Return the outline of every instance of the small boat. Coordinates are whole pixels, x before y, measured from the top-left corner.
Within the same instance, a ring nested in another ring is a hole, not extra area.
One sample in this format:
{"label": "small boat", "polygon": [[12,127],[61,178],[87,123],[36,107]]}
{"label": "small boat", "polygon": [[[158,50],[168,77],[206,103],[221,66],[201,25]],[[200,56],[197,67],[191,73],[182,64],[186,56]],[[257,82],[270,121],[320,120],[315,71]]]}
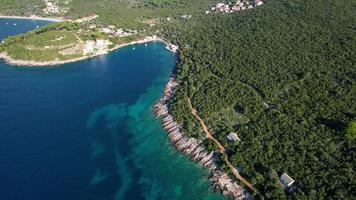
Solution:
{"label": "small boat", "polygon": [[134,50],[135,50],[135,47],[131,48]]}
{"label": "small boat", "polygon": [[6,22],[6,26],[7,25],[10,23]]}
{"label": "small boat", "polygon": [[15,23],[12,25],[16,26],[18,24]]}
{"label": "small boat", "polygon": [[145,44],[145,47],[147,47],[147,44]]}

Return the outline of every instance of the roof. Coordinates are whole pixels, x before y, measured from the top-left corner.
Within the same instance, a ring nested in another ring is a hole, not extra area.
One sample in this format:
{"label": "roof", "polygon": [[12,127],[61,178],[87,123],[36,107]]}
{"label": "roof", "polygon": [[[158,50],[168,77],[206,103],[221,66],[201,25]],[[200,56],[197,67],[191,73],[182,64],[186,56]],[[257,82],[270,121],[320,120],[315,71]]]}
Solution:
{"label": "roof", "polygon": [[231,132],[231,133],[228,134],[227,137],[228,140],[240,141],[241,140],[236,133]]}
{"label": "roof", "polygon": [[284,173],[283,173],[280,178],[280,180],[284,187],[288,187],[290,186],[295,182],[294,179],[291,178],[288,174]]}

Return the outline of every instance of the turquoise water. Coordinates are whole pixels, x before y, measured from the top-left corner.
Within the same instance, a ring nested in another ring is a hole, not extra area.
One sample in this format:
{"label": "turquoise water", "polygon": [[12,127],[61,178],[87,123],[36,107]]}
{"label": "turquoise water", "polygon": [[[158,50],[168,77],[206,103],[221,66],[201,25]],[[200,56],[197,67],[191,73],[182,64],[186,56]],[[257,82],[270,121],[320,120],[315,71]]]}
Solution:
{"label": "turquoise water", "polygon": [[[208,172],[174,150],[167,141],[166,133],[161,129],[159,120],[153,116],[152,107],[155,101],[160,97],[165,84],[175,64],[175,55],[165,50],[164,45],[158,42],[152,42],[147,45],[129,46],[107,55],[80,62],[54,67],[13,67],[0,60],[0,200],[11,200],[33,199],[40,200],[63,200],[152,199],[204,199],[208,200],[223,199],[221,195],[212,191],[207,180]],[[0,19],[0,38],[29,30],[46,22],[20,20]]]}

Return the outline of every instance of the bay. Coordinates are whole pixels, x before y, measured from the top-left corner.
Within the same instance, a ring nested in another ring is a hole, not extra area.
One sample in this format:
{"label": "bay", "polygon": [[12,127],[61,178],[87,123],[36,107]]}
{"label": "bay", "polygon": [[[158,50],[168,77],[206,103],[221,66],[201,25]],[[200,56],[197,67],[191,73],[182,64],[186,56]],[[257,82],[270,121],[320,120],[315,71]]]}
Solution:
{"label": "bay", "polygon": [[[176,63],[176,56],[164,48],[164,44],[159,42],[150,42],[147,46],[143,45],[128,46],[106,55],[79,62],[51,67],[21,67],[11,66],[0,60],[0,200],[11,200],[33,199],[40,200],[64,200],[153,199],[223,199],[222,195],[213,192],[207,178],[208,172],[173,149],[167,140],[166,133],[160,126],[160,121],[153,116],[152,107],[162,94],[163,88]],[[0,19],[0,39],[30,30],[47,23],[43,21],[12,19]]]}

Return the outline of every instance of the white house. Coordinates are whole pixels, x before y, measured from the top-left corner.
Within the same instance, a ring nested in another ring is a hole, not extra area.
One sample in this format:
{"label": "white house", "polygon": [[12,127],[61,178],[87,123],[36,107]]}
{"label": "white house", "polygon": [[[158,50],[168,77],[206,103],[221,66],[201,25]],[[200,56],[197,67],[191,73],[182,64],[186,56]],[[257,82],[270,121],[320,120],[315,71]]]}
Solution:
{"label": "white house", "polygon": [[112,33],[112,30],[110,28],[104,27],[103,29],[102,27],[100,31],[104,33],[108,34]]}
{"label": "white house", "polygon": [[230,132],[227,136],[227,139],[231,141],[241,141],[241,140],[236,133],[231,132],[231,134]]}
{"label": "white house", "polygon": [[88,42],[87,40],[83,49],[83,55],[87,55],[95,53],[94,52],[94,48],[96,44],[97,43],[93,40],[89,40]]}
{"label": "white house", "polygon": [[280,180],[284,188],[286,188],[290,186],[295,182],[288,174],[284,173],[280,176]]}
{"label": "white house", "polygon": [[259,0],[257,0],[257,1],[256,5],[259,6],[263,4],[263,1]]}
{"label": "white house", "polygon": [[108,46],[112,44],[109,40],[97,39],[99,40],[90,40],[86,41],[85,45],[83,49],[83,55],[101,54],[103,54],[107,52],[108,50]]}

